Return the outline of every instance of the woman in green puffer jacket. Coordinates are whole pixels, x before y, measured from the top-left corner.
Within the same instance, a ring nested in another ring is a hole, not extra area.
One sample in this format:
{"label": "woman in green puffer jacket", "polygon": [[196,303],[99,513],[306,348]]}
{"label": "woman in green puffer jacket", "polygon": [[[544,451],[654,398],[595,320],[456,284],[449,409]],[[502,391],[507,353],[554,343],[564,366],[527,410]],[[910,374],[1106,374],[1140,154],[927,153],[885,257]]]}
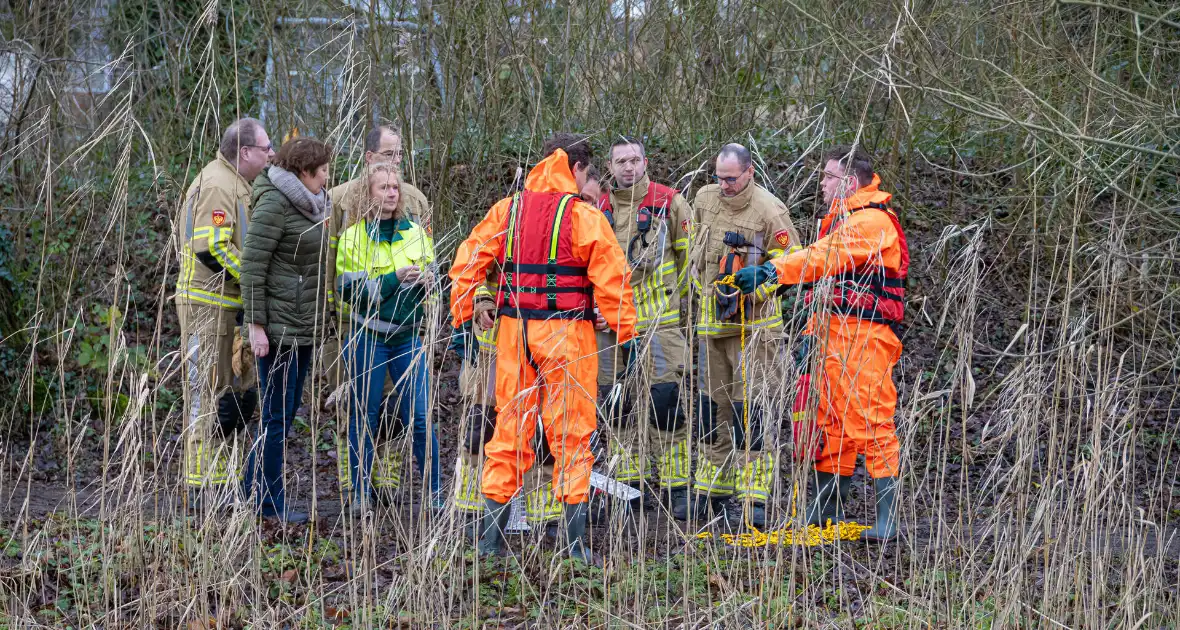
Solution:
{"label": "woman in green puffer jacket", "polygon": [[[387,372],[396,387],[396,413],[403,427],[410,428],[412,450],[418,475],[426,479],[430,495],[427,503],[441,509],[438,437],[427,415],[431,353],[418,337],[427,302],[436,297],[433,241],[426,229],[406,216],[400,176],[390,164],[371,165],[365,173],[368,194],[364,218],[340,234],[335,263],[337,289],[341,302],[347,305],[350,332],[344,355],[348,358],[353,381],[354,404],[349,424],[349,463],[351,468],[353,512],[360,513],[372,504],[370,475],[374,456],[374,439],[379,433],[382,388]],[[429,462],[430,474],[424,474]]]}
{"label": "woman in green puffer jacket", "polygon": [[331,147],[313,138],[298,138],[281,146],[274,162],[253,184],[252,214],[243,247],[240,285],[247,333],[253,353],[257,358],[262,402],[261,427],[247,461],[244,480],[246,495],[252,497],[262,515],[293,523],[305,523],[308,514],[287,509],[283,478],[285,436],[290,432],[312,356],[313,345],[323,333],[325,288],[321,283],[329,255],[327,219],[332,215],[326,187]]}

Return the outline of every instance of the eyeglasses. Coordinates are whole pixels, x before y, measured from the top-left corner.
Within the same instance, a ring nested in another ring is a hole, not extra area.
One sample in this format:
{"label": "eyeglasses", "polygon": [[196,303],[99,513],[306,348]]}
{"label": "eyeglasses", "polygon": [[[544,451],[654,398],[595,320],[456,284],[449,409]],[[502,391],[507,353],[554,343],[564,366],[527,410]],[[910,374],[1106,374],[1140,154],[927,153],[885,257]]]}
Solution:
{"label": "eyeglasses", "polygon": [[729,185],[733,186],[743,177],[745,173],[735,177],[721,177],[715,174],[712,177],[714,181],[719,183],[724,182]]}
{"label": "eyeglasses", "polygon": [[265,146],[261,145],[244,145],[245,147],[258,148],[263,149],[267,152],[270,152],[273,148],[273,143],[269,143]]}

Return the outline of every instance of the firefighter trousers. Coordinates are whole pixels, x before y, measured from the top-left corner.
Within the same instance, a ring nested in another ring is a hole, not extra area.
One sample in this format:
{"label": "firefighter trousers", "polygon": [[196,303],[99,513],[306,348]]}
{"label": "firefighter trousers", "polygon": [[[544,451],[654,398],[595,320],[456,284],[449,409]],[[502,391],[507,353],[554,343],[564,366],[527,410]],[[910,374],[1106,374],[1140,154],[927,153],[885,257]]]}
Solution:
{"label": "firefighter trousers", "polygon": [[[184,446],[184,472],[186,485],[195,489],[220,487],[240,481],[244,447],[237,432],[227,436],[219,435],[218,426],[219,401],[230,392],[242,392],[256,386],[252,356],[238,362],[243,378],[235,376],[234,365],[235,339],[239,338],[236,322],[238,311],[226,309],[217,306],[177,301],[177,307],[180,326],[184,364],[182,374],[185,415]],[[237,351],[249,353],[249,347],[243,349],[239,343]]]}
{"label": "firefighter trousers", "polygon": [[774,331],[758,330],[748,333],[743,357],[741,336],[737,335],[720,336],[706,335],[699,336],[698,381],[700,396],[696,427],[701,446],[693,486],[698,493],[719,497],[733,496],[764,503],[769,497],[773,482],[775,462],[771,445],[770,425],[783,401],[775,400],[775,393],[781,390],[782,377],[774,368],[778,337]]}
{"label": "firefighter trousers", "polygon": [[613,407],[605,404],[616,379],[617,336],[611,331],[596,333],[599,350],[599,396],[611,425],[611,460],[615,464],[610,474],[615,480],[637,486],[651,476],[651,459],[656,459],[656,470],[661,488],[668,489],[687,487],[690,480],[690,464],[688,451],[690,392],[685,385],[686,366],[690,359],[690,349],[684,333],[675,323],[649,331],[641,332],[635,343],[646,346],[641,365],[635,376],[624,384],[624,393]]}

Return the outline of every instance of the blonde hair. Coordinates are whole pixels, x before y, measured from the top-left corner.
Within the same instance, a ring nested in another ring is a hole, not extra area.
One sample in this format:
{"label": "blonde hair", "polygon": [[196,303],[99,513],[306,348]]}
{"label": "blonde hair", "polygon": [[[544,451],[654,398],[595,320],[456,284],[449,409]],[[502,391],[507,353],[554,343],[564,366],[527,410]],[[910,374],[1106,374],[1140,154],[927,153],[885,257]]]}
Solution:
{"label": "blonde hair", "polygon": [[[366,202],[364,207],[369,210],[380,205],[372,196],[371,187],[377,174],[384,173],[395,176],[399,189],[399,193],[402,190],[404,182],[399,169],[387,162],[373,164],[366,166],[364,173],[364,197]],[[395,217],[404,217],[405,196],[400,193],[395,213]]]}

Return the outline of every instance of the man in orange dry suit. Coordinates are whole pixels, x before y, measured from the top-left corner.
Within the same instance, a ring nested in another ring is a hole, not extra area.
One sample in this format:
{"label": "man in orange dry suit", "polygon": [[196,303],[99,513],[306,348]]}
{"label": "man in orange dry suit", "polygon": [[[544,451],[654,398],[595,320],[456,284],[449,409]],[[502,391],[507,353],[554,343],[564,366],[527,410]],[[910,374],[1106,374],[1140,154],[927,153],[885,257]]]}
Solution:
{"label": "man in orange dry suit", "polygon": [[819,240],[805,249],[773,259],[761,266],[741,269],[734,280],[745,294],[770,281],[788,285],[816,282],[806,297],[808,304],[820,303],[808,325],[823,368],[816,421],[824,442],[815,463],[816,477],[806,518],[808,525],[843,520],[842,503],[846,501],[858,452],[865,455],[867,472],[874,480],[877,495],[876,524],[861,535],[865,540],[886,541],[898,536],[897,501],[900,447],[893,418],[898,398],[891,374],[903,347],[894,329],[903,320],[905,285],[909,262],[908,244],[895,213],[888,207],[892,194],[879,190],[880,181],[865,153],[844,147],[828,152],[823,159],[822,190],[829,209],[821,224]]}
{"label": "man in orange dry suit", "polygon": [[[462,329],[473,316],[475,295],[494,263],[501,272],[497,295],[499,318],[496,372],[497,421],[493,435],[485,447],[486,461],[481,483],[487,507],[478,549],[482,556],[499,553],[509,513],[508,504],[536,459],[531,444],[539,413],[554,457],[554,494],[563,504],[570,556],[583,561],[591,560],[583,539],[586,523],[586,504],[593,458],[588,445],[596,426],[597,347],[594,326],[596,305],[624,347],[627,369],[634,365],[632,340],[635,336],[636,316],[625,258],[603,213],[577,197],[593,155],[586,136],[559,133],[546,140],[543,159],[528,174],[523,192],[497,202],[458,249],[451,272],[453,326]],[[479,327],[489,328],[491,315],[484,310]]]}

